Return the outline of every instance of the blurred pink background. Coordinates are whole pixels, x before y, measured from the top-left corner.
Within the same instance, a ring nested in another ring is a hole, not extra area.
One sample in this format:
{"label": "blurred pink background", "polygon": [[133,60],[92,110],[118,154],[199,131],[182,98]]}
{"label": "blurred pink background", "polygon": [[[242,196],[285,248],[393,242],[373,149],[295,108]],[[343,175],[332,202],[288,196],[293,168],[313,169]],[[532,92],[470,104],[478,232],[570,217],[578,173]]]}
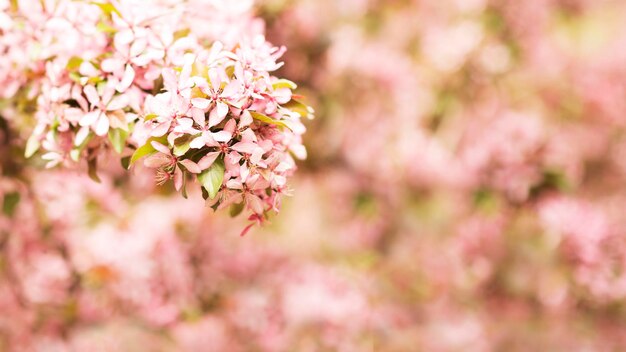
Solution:
{"label": "blurred pink background", "polygon": [[[14,119],[0,119],[0,204],[0,351],[626,351],[626,2],[614,0],[268,0],[241,5],[264,21],[269,42],[288,47],[279,74],[299,84],[299,91],[316,110],[316,119],[305,122],[308,159],[300,163],[282,210],[270,223],[239,237],[247,221],[208,209],[197,192],[185,200],[168,186],[155,188],[150,171],[135,169],[130,176],[113,160],[102,172],[100,185],[76,170],[43,170],[38,162],[21,158],[30,124]],[[0,102],[0,116],[14,108]]]}

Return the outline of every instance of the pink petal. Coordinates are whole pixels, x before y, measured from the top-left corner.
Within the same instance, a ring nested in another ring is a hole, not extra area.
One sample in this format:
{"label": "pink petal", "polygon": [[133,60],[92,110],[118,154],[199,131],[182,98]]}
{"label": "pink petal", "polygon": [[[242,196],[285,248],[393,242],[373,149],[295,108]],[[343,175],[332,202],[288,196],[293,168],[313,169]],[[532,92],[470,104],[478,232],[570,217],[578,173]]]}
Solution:
{"label": "pink petal", "polygon": [[193,106],[199,109],[207,109],[209,106],[211,102],[210,100],[202,98],[192,98],[191,101]]}
{"label": "pink petal", "polygon": [[177,167],[176,166],[174,173],[174,185],[176,190],[178,191],[182,188],[183,180],[183,174],[181,169]]}
{"label": "pink petal", "polygon": [[251,142],[255,142],[257,141],[256,134],[249,128],[241,132],[242,137],[242,141]]}
{"label": "pink petal", "polygon": [[217,111],[218,115],[222,120],[228,114],[229,110],[229,108],[227,104],[223,102],[219,101],[217,103]]}
{"label": "pink petal", "polygon": [[203,170],[209,168],[215,161],[218,157],[220,153],[221,152],[211,152],[199,160],[200,161],[196,164],[200,167],[199,168]]}
{"label": "pink petal", "polygon": [[126,65],[125,71],[123,77],[121,81],[116,87],[117,91],[119,92],[123,92],[129,88],[133,81],[135,77],[135,71],[129,63],[128,65]]}
{"label": "pink petal", "polygon": [[213,68],[209,70],[209,77],[211,85],[216,90],[220,88],[222,81],[222,80],[217,69]]}
{"label": "pink petal", "polygon": [[156,150],[167,155],[171,155],[171,152],[169,148],[162,144],[155,141],[152,141],[151,144]]}
{"label": "pink petal", "polygon": [[86,61],[83,61],[79,68],[79,73],[84,76],[92,77],[97,76],[99,72],[90,62]]}
{"label": "pink petal", "polygon": [[189,172],[196,174],[202,172],[201,167],[200,169],[199,165],[192,161],[187,159],[188,160],[180,160],[179,163],[183,165]]}
{"label": "pink petal", "polygon": [[202,136],[198,136],[200,137],[197,137],[190,142],[190,148],[195,149],[199,149],[205,146],[206,144],[204,139]]}
{"label": "pink petal", "polygon": [[134,41],[131,45],[130,50],[130,55],[131,57],[135,57],[142,53],[146,48],[148,43],[146,39],[142,38],[138,38],[138,39]]}
{"label": "pink petal", "polygon": [[106,110],[109,111],[113,111],[122,109],[128,106],[129,104],[130,99],[125,95],[118,95],[113,98],[109,104],[107,104]]}
{"label": "pink petal", "polygon": [[193,120],[189,118],[180,118],[176,120],[178,124],[182,129],[187,130],[193,126]]}
{"label": "pink petal", "polygon": [[235,132],[236,128],[236,123],[234,119],[230,119],[225,125],[224,127],[224,131],[225,131],[231,134],[231,135]]}
{"label": "pink petal", "polygon": [[167,165],[171,163],[171,158],[168,156],[164,154],[160,153],[156,153],[149,156],[145,158],[144,163],[145,166],[151,168],[159,168]]}
{"label": "pink petal", "polygon": [[256,148],[253,152],[250,158],[250,161],[254,164],[258,164],[261,160],[264,153],[263,149],[259,148]]}
{"label": "pink petal", "polygon": [[130,29],[125,29],[120,31],[115,35],[114,40],[116,45],[122,46],[130,43],[133,41],[134,37],[133,31]]}
{"label": "pink petal", "polygon": [[181,76],[181,80],[185,81],[189,79],[194,61],[195,61],[195,55],[189,53],[184,55],[184,64],[181,73],[180,78]]}
{"label": "pink petal", "polygon": [[152,131],[150,135],[156,137],[160,137],[164,135],[169,131],[171,124],[171,120],[168,120],[155,126]]}
{"label": "pink petal", "polygon": [[222,93],[221,96],[225,98],[231,98],[237,94],[238,94],[241,88],[241,85],[239,81],[235,80],[233,80],[227,84]]}
{"label": "pink petal", "polygon": [[264,178],[260,178],[259,176],[252,186],[249,185],[249,189],[254,190],[252,191],[263,190],[267,188],[270,187],[270,183],[266,180]]}
{"label": "pink petal", "polygon": [[149,51],[148,53],[140,55],[135,57],[130,60],[134,65],[141,67],[143,67],[147,65],[152,61],[153,57],[162,58],[163,56],[162,52],[154,51]]}
{"label": "pink petal", "polygon": [[86,85],[83,90],[89,102],[93,105],[98,105],[100,101],[100,98],[94,86],[92,85]]}
{"label": "pink petal", "polygon": [[227,155],[227,159],[230,163],[234,164],[238,164],[242,157],[239,153],[235,152],[231,152]]}
{"label": "pink petal", "polygon": [[232,133],[228,132],[228,131],[223,130],[212,134],[213,138],[216,142],[219,142],[224,143],[230,141],[232,138]]}
{"label": "pink petal", "polygon": [[263,206],[263,201],[258,196],[248,193],[244,194],[244,199],[249,208],[255,213],[258,214],[262,214],[264,209]]}
{"label": "pink petal", "polygon": [[124,63],[124,61],[118,58],[106,58],[108,59],[104,59],[101,63],[101,69],[105,72],[109,73],[114,72],[123,67]]}
{"label": "pink petal", "polygon": [[85,140],[87,137],[89,133],[89,129],[87,126],[83,126],[77,133],[75,139],[75,145],[78,146],[82,144]]}
{"label": "pink petal", "polygon": [[232,179],[228,181],[227,180],[226,187],[230,189],[243,190],[243,185],[241,181],[237,179]]}
{"label": "pink petal", "polygon": [[247,142],[239,142],[235,144],[230,148],[233,150],[240,152],[240,153],[253,154],[254,152],[258,147],[255,143]]}
{"label": "pink petal", "polygon": [[290,101],[292,97],[292,93],[291,89],[287,88],[282,88],[274,91],[273,95],[276,100],[279,104],[285,104]]}
{"label": "pink petal", "polygon": [[162,93],[155,96],[148,96],[146,99],[146,106],[148,111],[164,117],[169,117],[171,112],[170,107],[164,100],[169,100],[170,94],[168,93]]}
{"label": "pink petal", "polygon": [[164,86],[165,89],[170,92],[176,92],[178,85],[178,81],[175,73],[173,69],[166,68],[162,70],[162,74]]}
{"label": "pink petal", "polygon": [[240,177],[243,183],[244,182],[245,182],[247,178],[250,173],[249,169],[247,167],[245,162],[244,164],[240,166]]}
{"label": "pink petal", "polygon": [[100,114],[100,110],[95,110],[86,114],[80,119],[79,124],[81,126],[89,126],[95,123],[97,120]]}
{"label": "pink petal", "polygon": [[99,118],[95,127],[95,131],[96,135],[101,136],[103,136],[107,134],[109,129],[109,119],[103,114],[101,114]]}
{"label": "pink petal", "polygon": [[239,122],[239,127],[241,128],[249,126],[253,121],[253,119],[249,111],[247,110],[246,110],[241,114]]}
{"label": "pink petal", "polygon": [[103,104],[108,105],[111,101],[115,93],[115,87],[118,83],[116,78],[114,77],[110,77],[109,80],[105,86],[103,91],[102,98],[100,99]]}
{"label": "pink petal", "polygon": [[196,108],[192,108],[191,110],[191,114],[195,122],[201,126],[204,126],[206,121],[205,113],[203,110]]}
{"label": "pink petal", "polygon": [[222,122],[225,116],[220,116],[218,112],[218,108],[216,107],[212,109],[209,115],[209,121],[208,126],[209,128],[217,125]]}

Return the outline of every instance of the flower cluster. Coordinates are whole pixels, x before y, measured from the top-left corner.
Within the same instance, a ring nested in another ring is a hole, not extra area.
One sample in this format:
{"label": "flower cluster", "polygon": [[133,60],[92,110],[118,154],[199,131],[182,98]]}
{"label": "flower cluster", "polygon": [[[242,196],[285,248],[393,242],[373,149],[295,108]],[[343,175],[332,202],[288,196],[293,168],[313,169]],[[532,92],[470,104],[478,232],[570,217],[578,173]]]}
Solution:
{"label": "flower cluster", "polygon": [[[27,158],[41,148],[48,167],[87,161],[90,176],[97,178],[96,169],[99,158],[109,150],[115,150],[127,166],[144,157],[146,166],[156,169],[158,184],[173,179],[174,187],[186,196],[186,181],[198,180],[205,196],[216,209],[232,206],[235,214],[246,208],[251,212],[251,219],[261,221],[269,211],[280,209],[280,195],[288,192],[287,179],[295,169],[294,157],[303,159],[307,154],[300,141],[305,128],[299,119],[311,116],[311,110],[294,95],[295,83],[271,75],[283,65],[278,61],[286,49],[272,46],[253,25],[247,32],[239,27],[237,41],[233,43],[231,32],[223,43],[218,36],[223,32],[200,30],[201,22],[191,3],[174,4],[164,1],[127,1],[121,2],[26,1],[2,5],[6,19],[0,44],[8,48],[7,58],[0,61],[1,71],[16,72],[1,92],[3,96],[15,95],[21,89],[36,102],[36,126],[26,148]],[[17,70],[8,69],[23,62],[23,54],[29,55],[28,65]],[[24,45],[13,45],[18,41],[25,41]]]}

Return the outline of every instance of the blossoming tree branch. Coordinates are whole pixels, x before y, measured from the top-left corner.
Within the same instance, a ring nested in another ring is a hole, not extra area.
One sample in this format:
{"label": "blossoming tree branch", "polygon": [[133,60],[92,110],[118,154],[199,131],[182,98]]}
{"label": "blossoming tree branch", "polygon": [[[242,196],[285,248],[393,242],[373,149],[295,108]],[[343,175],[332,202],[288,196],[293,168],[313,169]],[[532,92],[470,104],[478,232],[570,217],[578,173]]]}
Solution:
{"label": "blossoming tree branch", "polygon": [[35,117],[35,128],[25,147],[25,157],[40,157],[46,161],[46,168],[86,164],[90,176],[97,180],[98,159],[113,150],[127,169],[139,164],[156,170],[156,183],[170,183],[186,197],[187,188],[194,183],[201,187],[203,196],[214,209],[230,208],[231,214],[238,214],[245,210],[253,221],[262,222],[270,212],[279,211],[281,195],[288,192],[287,180],[296,168],[294,159],[307,158],[302,139],[305,128],[301,120],[312,117],[312,110],[294,92],[296,84],[272,74],[284,64],[278,61],[286,49],[268,43],[252,17],[227,24],[221,32],[194,10],[194,1],[173,2],[161,1],[146,3],[142,1],[42,1],[36,12],[30,1],[10,1],[0,15],[1,48],[4,55],[0,62],[8,77],[0,77],[0,97]]}

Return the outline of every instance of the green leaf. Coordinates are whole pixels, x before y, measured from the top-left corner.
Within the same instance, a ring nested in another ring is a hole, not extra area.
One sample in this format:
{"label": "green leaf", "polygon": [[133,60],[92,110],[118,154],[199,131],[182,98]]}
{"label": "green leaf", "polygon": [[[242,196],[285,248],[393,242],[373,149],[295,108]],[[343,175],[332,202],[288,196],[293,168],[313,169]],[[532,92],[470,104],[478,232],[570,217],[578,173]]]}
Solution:
{"label": "green leaf", "polygon": [[102,182],[101,181],[97,174],[97,158],[93,158],[88,160],[88,174],[90,178],[94,181],[98,183]]}
{"label": "green leaf", "polygon": [[68,60],[68,62],[65,68],[69,71],[73,71],[79,68],[83,61],[84,60],[78,57],[74,56]]}
{"label": "green leaf", "polygon": [[153,141],[155,141],[163,144],[167,144],[167,140],[165,136],[161,137],[153,137],[147,140],[146,144],[145,144],[137,149],[135,151],[131,157],[129,167],[133,165],[135,162],[141,158],[156,152],[156,148],[155,150],[151,143]]}
{"label": "green leaf", "polygon": [[94,77],[90,77],[87,79],[87,83],[96,84],[96,85],[105,80],[101,77],[95,76]]}
{"label": "green leaf", "polygon": [[198,175],[198,180],[206,190],[208,192],[209,198],[213,199],[218,193],[223,182],[225,169],[223,159],[218,159],[209,168]]}
{"label": "green leaf", "polygon": [[13,192],[5,194],[3,202],[2,209],[4,214],[10,217],[12,217],[18,204],[19,204],[21,197],[19,193],[17,192]]}
{"label": "green leaf", "polygon": [[290,129],[288,125],[283,122],[278,120],[276,120],[268,116],[254,111],[250,111],[251,116],[255,119],[262,122],[273,125],[279,126],[281,127]]}
{"label": "green leaf", "polygon": [[181,193],[183,197],[183,198],[188,199],[187,186],[187,173],[186,171],[182,171],[183,174],[182,179],[183,180],[181,189]]}
{"label": "green leaf", "polygon": [[148,114],[144,116],[144,121],[148,121],[156,118],[160,115],[157,114]]}
{"label": "green leaf", "polygon": [[243,211],[244,207],[244,203],[243,202],[236,204],[232,204],[229,209],[229,212],[231,217],[235,217],[237,216]]}
{"label": "green leaf", "polygon": [[77,83],[82,84],[81,81],[82,76],[76,72],[70,72],[69,75],[70,79]]}
{"label": "green leaf", "polygon": [[299,114],[301,117],[311,119],[313,118],[313,114],[314,112],[312,108],[305,104],[297,100],[293,99],[287,103],[282,105],[282,107],[289,109]]}
{"label": "green leaf", "polygon": [[124,169],[128,169],[130,165],[130,161],[131,157],[129,156],[125,156],[127,157],[122,157],[120,160],[121,164]]}
{"label": "green leaf", "polygon": [[183,136],[178,138],[174,141],[173,154],[176,156],[181,156],[185,154],[190,148],[190,144],[193,139],[190,135],[185,135]]}
{"label": "green leaf", "polygon": [[128,136],[128,132],[118,128],[116,129],[109,129],[108,136],[114,150],[119,154],[121,154],[126,144],[126,140]]}
{"label": "green leaf", "polygon": [[122,16],[118,9],[114,8],[116,7],[110,3],[102,3],[94,1],[92,1],[91,4],[97,5],[101,10],[104,13],[108,16],[111,16],[112,13],[116,13],[118,16],[122,17]]}
{"label": "green leaf", "polygon": [[177,30],[179,31],[174,32],[174,41],[188,36],[190,32],[190,29],[188,28],[184,28],[186,29]]}
{"label": "green leaf", "polygon": [[102,96],[104,93],[107,87],[107,82],[106,82],[103,81],[96,84],[96,89],[99,95]]}
{"label": "green leaf", "polygon": [[112,33],[116,32],[116,29],[113,27],[103,22],[99,22],[96,26],[97,30],[104,33]]}
{"label": "green leaf", "polygon": [[275,82],[272,85],[274,90],[275,89],[288,88],[293,90],[297,88],[297,85],[293,82],[289,80],[285,79],[279,79],[279,80]]}
{"label": "green leaf", "polygon": [[30,158],[31,156],[35,154],[40,147],[40,141],[38,136],[32,135],[31,135],[27,141],[27,142],[24,155],[26,158]]}
{"label": "green leaf", "polygon": [[225,70],[228,77],[230,78],[234,77],[235,66],[228,66]]}

